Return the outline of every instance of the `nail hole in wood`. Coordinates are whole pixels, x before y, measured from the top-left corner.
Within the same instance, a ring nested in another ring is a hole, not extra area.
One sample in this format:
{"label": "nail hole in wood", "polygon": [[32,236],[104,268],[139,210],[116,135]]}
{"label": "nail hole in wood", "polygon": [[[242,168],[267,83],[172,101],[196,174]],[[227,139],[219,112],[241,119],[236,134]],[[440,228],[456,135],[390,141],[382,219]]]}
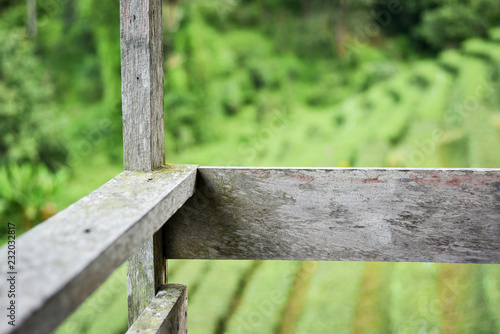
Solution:
{"label": "nail hole in wood", "polygon": [[85,228],[84,233],[89,233],[92,231],[90,229],[86,229]]}
{"label": "nail hole in wood", "polygon": [[134,16],[133,14],[133,20],[135,23],[136,18],[135,14]]}

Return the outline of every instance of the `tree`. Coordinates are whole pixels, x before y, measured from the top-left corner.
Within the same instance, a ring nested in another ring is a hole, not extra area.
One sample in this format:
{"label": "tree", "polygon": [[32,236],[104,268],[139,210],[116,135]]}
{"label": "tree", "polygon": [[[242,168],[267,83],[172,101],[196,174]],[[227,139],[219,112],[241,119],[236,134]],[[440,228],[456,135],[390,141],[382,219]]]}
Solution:
{"label": "tree", "polygon": [[[392,17],[391,23],[383,28],[387,34],[399,34],[407,36],[413,44],[425,49],[436,51],[452,47],[456,47],[465,39],[476,36],[484,36],[488,30],[498,24],[500,20],[500,2],[493,0],[424,0],[401,2],[405,9],[401,13]],[[379,10],[387,4],[377,4],[375,9]]]}
{"label": "tree", "polygon": [[427,43],[436,50],[459,47],[460,42],[471,37],[484,35],[486,31],[486,24],[482,19],[478,12],[473,10],[471,7],[461,4],[455,4],[453,5],[445,5],[435,9],[424,12],[423,18],[421,23],[416,30],[417,34]]}
{"label": "tree", "polygon": [[60,131],[55,120],[52,102],[53,86],[40,63],[34,54],[32,42],[26,39],[22,28],[10,28],[8,32],[0,27],[0,75],[0,164],[15,163],[42,163],[52,169],[56,169],[58,165],[65,163],[67,151],[59,136]]}

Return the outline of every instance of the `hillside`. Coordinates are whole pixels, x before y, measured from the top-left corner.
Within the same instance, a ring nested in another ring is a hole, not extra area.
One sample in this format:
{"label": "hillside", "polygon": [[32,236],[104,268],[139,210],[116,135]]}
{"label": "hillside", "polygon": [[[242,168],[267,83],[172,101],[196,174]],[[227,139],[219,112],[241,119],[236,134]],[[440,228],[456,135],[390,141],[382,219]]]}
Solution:
{"label": "hillside", "polygon": [[[217,114],[218,130],[208,142],[177,149],[171,148],[169,160],[179,163],[194,163],[210,165],[309,166],[454,167],[500,167],[500,103],[498,91],[500,76],[500,40],[495,39],[499,30],[493,30],[490,39],[468,39],[459,50],[444,51],[436,58],[388,65],[388,73],[364,88],[352,73],[350,85],[358,87],[355,94],[336,93],[319,95],[313,82],[272,77],[288,67],[280,63],[270,67],[267,80],[280,82],[288,88],[284,95],[277,91],[259,92],[262,105],[244,102],[245,98],[235,99],[237,114]],[[187,284],[189,289],[189,325],[191,333],[500,333],[500,266],[432,264],[426,263],[366,263],[259,261],[169,261],[169,281]],[[118,332],[125,327],[125,301],[124,272],[122,268],[115,274],[120,280],[112,279],[63,326],[58,333],[71,332],[72,327],[83,333]],[[111,327],[101,327],[100,309],[107,309],[106,318],[111,316],[118,321]],[[318,89],[324,89],[334,75],[325,70],[325,76],[318,79]],[[244,93],[222,94],[221,100]],[[258,40],[248,49],[255,49],[263,40]],[[243,84],[228,89],[245,89]]]}

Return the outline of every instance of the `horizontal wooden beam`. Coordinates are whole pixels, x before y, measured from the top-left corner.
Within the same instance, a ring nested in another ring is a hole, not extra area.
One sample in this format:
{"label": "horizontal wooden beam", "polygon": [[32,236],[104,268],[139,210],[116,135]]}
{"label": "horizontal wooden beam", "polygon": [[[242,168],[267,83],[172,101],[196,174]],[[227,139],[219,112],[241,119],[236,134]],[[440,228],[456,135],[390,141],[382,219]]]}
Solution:
{"label": "horizontal wooden beam", "polygon": [[264,168],[235,168],[199,167],[196,194],[166,223],[166,257],[174,259],[257,259],[438,262],[500,263],[500,170],[470,169],[349,169],[335,168],[330,169]]}
{"label": "horizontal wooden beam", "polygon": [[129,329],[126,334],[187,334],[187,304],[188,300],[187,293],[187,286],[176,284],[170,284],[161,287],[159,291],[155,297]]}
{"label": "horizontal wooden beam", "polygon": [[[6,321],[0,321],[0,333],[49,333],[59,324],[119,266],[137,250],[142,244],[156,232],[193,193],[197,166],[177,165],[170,165],[152,172],[124,172],[98,189],[48,220],[29,231],[19,238],[17,245],[18,250],[16,267],[17,275],[17,295],[16,326],[11,328]],[[0,259],[0,267],[3,274],[8,272],[5,256]],[[0,288],[0,295],[7,296],[6,285],[2,284]],[[1,254],[7,254],[5,246]],[[4,303],[8,298],[0,298]]]}

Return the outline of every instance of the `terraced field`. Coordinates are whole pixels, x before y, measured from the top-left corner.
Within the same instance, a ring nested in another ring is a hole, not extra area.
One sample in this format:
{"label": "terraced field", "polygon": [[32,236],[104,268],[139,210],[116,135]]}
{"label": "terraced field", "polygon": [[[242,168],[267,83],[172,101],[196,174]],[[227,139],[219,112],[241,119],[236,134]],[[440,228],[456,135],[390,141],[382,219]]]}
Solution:
{"label": "terraced field", "polygon": [[[406,263],[378,263],[231,261],[178,261],[169,261],[170,282],[187,284],[189,291],[189,327],[190,333],[366,333],[500,333],[500,265]],[[458,167],[500,167],[500,43],[498,30],[491,33],[495,43],[477,39],[467,41],[459,51],[445,51],[437,61],[420,61],[400,70],[386,81],[377,84],[330,110],[314,110],[314,118],[310,113],[298,114],[287,121],[286,131],[274,133],[272,143],[258,153],[259,165],[289,165],[294,163],[283,152],[292,147],[303,154],[303,161],[318,166]],[[60,329],[57,333],[93,333],[92,324],[99,321],[100,310],[114,308],[126,317],[126,291],[113,288],[125,282],[124,271],[120,269],[106,285]],[[306,148],[312,144],[326,153],[322,156],[311,156]],[[106,333],[117,333],[125,327],[123,322],[112,328],[108,326]],[[204,147],[205,152],[213,152],[211,147]]]}

